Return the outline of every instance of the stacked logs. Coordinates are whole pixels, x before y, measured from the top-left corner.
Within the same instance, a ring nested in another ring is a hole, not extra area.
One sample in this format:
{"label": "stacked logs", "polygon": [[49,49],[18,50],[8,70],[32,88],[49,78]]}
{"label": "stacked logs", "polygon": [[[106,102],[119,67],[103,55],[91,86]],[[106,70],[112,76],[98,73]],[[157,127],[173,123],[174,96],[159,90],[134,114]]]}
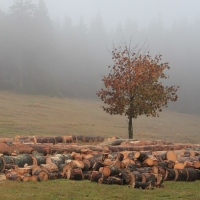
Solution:
{"label": "stacked logs", "polygon": [[125,142],[117,140],[113,142],[116,144],[120,143],[121,145],[112,146],[112,145],[105,146],[97,145],[85,145],[60,143],[22,144],[12,144],[0,143],[0,148],[1,146],[5,155],[0,155],[0,172],[5,173],[7,179],[11,180],[30,181],[42,181],[60,178],[63,178],[73,180],[79,180],[88,179],[94,182],[105,184],[110,184],[129,185],[134,188],[140,188],[144,189],[156,187],[162,187],[164,181],[191,181],[200,180],[200,151],[198,151],[199,146],[190,144],[175,144],[159,141],[137,141]]}

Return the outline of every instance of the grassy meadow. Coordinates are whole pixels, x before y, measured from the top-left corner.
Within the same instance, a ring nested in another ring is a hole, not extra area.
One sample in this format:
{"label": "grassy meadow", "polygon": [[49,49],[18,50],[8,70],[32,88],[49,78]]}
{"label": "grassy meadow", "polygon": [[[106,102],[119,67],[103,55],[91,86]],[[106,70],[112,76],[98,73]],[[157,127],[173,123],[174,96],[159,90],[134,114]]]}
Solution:
{"label": "grassy meadow", "polygon": [[[127,138],[127,122],[125,117],[121,116],[111,116],[102,111],[101,106],[101,102],[63,98],[58,98],[42,96],[22,95],[6,92],[0,92],[0,137],[13,137],[17,135],[84,135],[103,136],[107,137],[116,136]],[[199,191],[200,185],[200,181],[192,182],[164,182],[165,188],[157,188],[153,190],[143,190],[130,188],[126,185],[122,186],[116,185],[106,185],[94,183],[87,180],[81,181],[74,181],[63,179],[41,182],[30,182],[0,181],[0,189],[1,199],[8,200],[28,199],[41,200],[45,199],[52,200],[77,200],[81,199],[96,200],[100,200],[104,199],[111,200],[135,200],[133,199],[141,200],[146,199],[152,200],[169,199],[200,200],[200,195]],[[134,137],[140,140],[153,139],[160,139],[175,142],[183,142],[200,143],[200,117],[194,115],[182,114],[166,110],[161,113],[159,118],[145,117],[143,116],[134,121]]]}
{"label": "grassy meadow", "polygon": [[[126,117],[122,116],[112,115],[112,116],[104,112],[100,107],[102,104],[101,102],[86,100],[81,100],[65,98],[58,98],[43,96],[23,95],[6,92],[0,92],[0,137],[13,137],[17,135],[78,135],[99,136],[103,136],[107,137],[116,136],[123,138],[128,138],[128,126]],[[141,140],[148,139],[157,139],[168,140],[174,142],[183,142],[200,143],[200,117],[198,116],[186,114],[182,114],[165,109],[157,118],[142,116],[133,121],[134,138]]]}

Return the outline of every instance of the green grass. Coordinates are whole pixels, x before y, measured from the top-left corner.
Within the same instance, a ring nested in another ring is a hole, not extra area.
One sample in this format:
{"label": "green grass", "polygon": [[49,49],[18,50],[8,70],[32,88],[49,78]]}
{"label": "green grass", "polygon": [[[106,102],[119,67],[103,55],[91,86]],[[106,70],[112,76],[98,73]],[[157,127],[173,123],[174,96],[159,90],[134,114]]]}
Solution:
{"label": "green grass", "polygon": [[[100,110],[101,102],[90,101],[62,98],[56,98],[41,96],[22,95],[6,92],[0,92],[0,137],[13,137],[17,135],[70,135],[74,134],[79,135],[105,136],[106,137],[117,136],[127,138],[127,125],[126,118],[122,116],[111,116]],[[63,179],[41,182],[28,182],[0,181],[0,198],[6,200],[30,199],[39,200],[45,199],[50,200],[59,200],[63,199],[76,200],[82,199],[93,200],[100,200],[104,199],[109,200],[130,200],[139,199],[160,200],[171,199],[200,200],[199,190],[200,186],[200,181],[192,182],[164,182],[165,188],[157,188],[153,190],[148,190],[132,189],[127,186],[111,185],[102,185],[85,180],[83,181],[75,181]],[[134,121],[134,137],[140,140],[155,139],[160,139],[175,142],[186,142],[199,143],[200,139],[199,129],[200,127],[200,118],[194,115],[182,114],[167,110],[162,112],[159,118],[148,118],[143,116]]]}
{"label": "green grass", "polygon": [[164,182],[165,188],[156,188],[153,190],[147,190],[135,189],[131,188],[126,185],[121,186],[119,185],[107,185],[95,183],[87,180],[81,181],[75,181],[63,179],[54,180],[43,182],[20,182],[8,181],[8,180],[0,182],[0,189],[1,199],[8,200],[28,199],[41,200],[45,199],[52,200],[88,200],[101,200],[105,199],[110,200],[135,200],[133,199],[142,200],[161,200],[159,199],[165,200],[170,199],[177,200],[175,199],[188,200],[200,200],[199,186],[200,188],[200,181],[192,182]]}

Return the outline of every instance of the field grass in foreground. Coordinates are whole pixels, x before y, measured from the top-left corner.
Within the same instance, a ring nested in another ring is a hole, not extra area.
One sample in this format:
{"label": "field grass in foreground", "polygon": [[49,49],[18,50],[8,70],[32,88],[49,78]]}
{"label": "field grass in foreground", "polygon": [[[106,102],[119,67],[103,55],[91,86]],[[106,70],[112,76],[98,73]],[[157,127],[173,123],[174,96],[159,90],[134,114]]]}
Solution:
{"label": "field grass in foreground", "polygon": [[[127,126],[128,126],[126,117],[122,116],[112,116],[104,112],[100,107],[102,102],[81,100],[65,98],[58,98],[43,96],[23,95],[0,91],[0,137],[13,137],[17,135],[75,135],[102,136],[108,137],[117,136],[127,139]],[[158,139],[167,140],[173,142],[183,142],[200,143],[200,117],[195,115],[183,114],[166,110],[160,113],[160,117],[155,118],[142,116],[133,121],[134,137],[140,140],[149,139]]]}
{"label": "field grass in foreground", "polygon": [[126,185],[121,186],[119,185],[107,185],[91,182],[87,180],[81,181],[75,181],[63,179],[58,180],[54,180],[43,182],[22,182],[8,181],[8,180],[0,182],[0,189],[1,199],[8,200],[30,199],[39,200],[104,200],[102,199],[111,200],[150,200],[166,200],[170,199],[177,200],[175,199],[188,200],[200,200],[200,194],[199,189],[200,185],[200,181],[192,182],[164,182],[165,188],[156,188],[153,190],[148,190],[134,189],[130,188]]}

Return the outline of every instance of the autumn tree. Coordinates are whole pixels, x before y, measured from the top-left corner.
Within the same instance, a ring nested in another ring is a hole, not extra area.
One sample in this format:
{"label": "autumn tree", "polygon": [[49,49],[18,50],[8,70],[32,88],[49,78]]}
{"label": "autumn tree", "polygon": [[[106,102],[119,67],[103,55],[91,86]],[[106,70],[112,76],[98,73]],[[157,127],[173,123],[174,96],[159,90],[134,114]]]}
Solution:
{"label": "autumn tree", "polygon": [[180,86],[165,86],[161,81],[165,79],[169,78],[164,72],[165,69],[170,69],[169,64],[161,62],[162,58],[161,54],[153,57],[148,53],[142,53],[142,49],[138,50],[135,48],[131,49],[130,45],[126,45],[126,44],[118,48],[114,47],[111,53],[114,64],[111,68],[109,65],[110,71],[108,76],[104,76],[103,80],[105,87],[96,93],[107,106],[102,106],[103,110],[112,115],[123,115],[127,116],[128,120],[128,134],[129,138],[133,138],[133,130],[132,119],[136,119],[140,115],[152,116],[155,117],[160,115],[158,113],[162,111],[162,107],[167,107],[170,100],[171,101],[176,101],[178,97],[177,97],[176,93],[179,87]]}

